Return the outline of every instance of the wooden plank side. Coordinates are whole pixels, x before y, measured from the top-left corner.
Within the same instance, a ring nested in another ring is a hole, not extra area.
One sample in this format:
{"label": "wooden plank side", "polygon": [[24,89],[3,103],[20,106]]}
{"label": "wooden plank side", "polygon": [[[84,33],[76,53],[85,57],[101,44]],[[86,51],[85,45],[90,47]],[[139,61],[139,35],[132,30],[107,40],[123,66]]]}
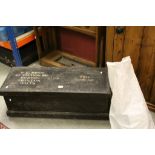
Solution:
{"label": "wooden plank side", "polygon": [[42,56],[42,49],[40,39],[39,30],[38,32],[38,28],[39,27],[35,26],[33,27],[36,38],[37,54],[38,52],[39,62]]}
{"label": "wooden plank side", "polygon": [[55,31],[56,27],[54,26],[50,27],[47,27],[48,37],[47,35],[48,48],[49,46],[48,51],[55,50],[56,50],[57,45],[56,41],[56,37],[55,33],[56,29]]}
{"label": "wooden plank side", "polygon": [[96,61],[96,66],[99,67],[100,65],[101,49],[100,50],[101,46],[101,40],[102,32],[102,28],[103,27],[100,26],[96,27],[96,42],[95,40],[96,44],[96,59],[95,63]]}
{"label": "wooden plank side", "polygon": [[106,41],[106,27],[102,27],[101,32],[100,45],[100,55],[99,60],[100,64],[99,62],[99,67],[105,67],[106,63],[105,57],[105,53]]}
{"label": "wooden plank side", "polygon": [[71,30],[81,33],[94,37],[96,36],[96,28],[97,30],[96,26],[63,26],[63,28],[70,30]]}
{"label": "wooden plank side", "polygon": [[153,84],[155,73],[155,27],[151,27],[151,26],[149,27],[145,27],[144,30],[144,36],[143,36],[141,52],[139,61],[138,72],[138,77],[140,85],[144,94],[146,100],[149,101],[151,96],[151,91]]}
{"label": "wooden plank side", "polygon": [[121,60],[123,56],[124,45],[125,31],[125,27],[121,29],[124,29],[123,32],[119,33],[116,32],[117,27],[115,27],[114,43],[113,56],[113,61],[121,61]]}
{"label": "wooden plank side", "polygon": [[152,88],[150,101],[152,103],[155,105],[155,77],[154,79],[154,83]]}
{"label": "wooden plank side", "polygon": [[107,26],[106,29],[106,45],[105,56],[105,60],[108,61],[113,61],[113,50],[114,46],[113,48],[114,41],[115,27],[113,26]]}
{"label": "wooden plank side", "polygon": [[48,32],[49,27],[47,27],[43,26],[42,29],[42,35],[43,47],[44,47],[43,51],[47,53],[49,47],[48,46],[48,35],[47,30]]}
{"label": "wooden plank side", "polygon": [[133,66],[135,70],[136,71],[137,71],[139,59],[141,47],[142,38],[143,34],[144,26],[127,26],[125,32],[124,48],[124,50],[123,57],[128,56],[130,56],[132,61]]}

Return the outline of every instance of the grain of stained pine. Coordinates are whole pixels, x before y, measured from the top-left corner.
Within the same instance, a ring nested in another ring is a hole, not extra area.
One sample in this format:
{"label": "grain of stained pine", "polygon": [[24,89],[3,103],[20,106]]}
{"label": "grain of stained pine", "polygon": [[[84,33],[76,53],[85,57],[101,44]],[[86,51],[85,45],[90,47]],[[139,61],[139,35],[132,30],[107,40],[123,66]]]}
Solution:
{"label": "grain of stained pine", "polygon": [[146,100],[149,101],[151,96],[151,91],[154,79],[155,73],[155,27],[148,26],[150,27],[144,27],[144,32],[143,36],[141,52],[140,57],[138,71],[138,77],[140,85],[144,94]]}
{"label": "grain of stained pine", "polygon": [[114,44],[113,55],[113,61],[120,61],[122,59],[123,55],[123,52],[124,48],[123,50],[124,45],[125,33],[125,29],[126,29],[124,26],[124,31],[121,33],[120,34],[116,33],[117,26],[116,28],[115,26]]}
{"label": "grain of stained pine", "polygon": [[107,26],[106,29],[106,46],[105,57],[106,61],[113,61],[113,50],[114,46],[113,48],[114,38],[115,30],[114,26]]}
{"label": "grain of stained pine", "polygon": [[128,56],[130,56],[132,61],[133,66],[136,72],[138,68],[139,57],[140,55],[141,46],[142,38],[144,27],[142,26],[127,26],[125,32],[126,30],[125,35],[124,46],[124,50],[123,57]]}

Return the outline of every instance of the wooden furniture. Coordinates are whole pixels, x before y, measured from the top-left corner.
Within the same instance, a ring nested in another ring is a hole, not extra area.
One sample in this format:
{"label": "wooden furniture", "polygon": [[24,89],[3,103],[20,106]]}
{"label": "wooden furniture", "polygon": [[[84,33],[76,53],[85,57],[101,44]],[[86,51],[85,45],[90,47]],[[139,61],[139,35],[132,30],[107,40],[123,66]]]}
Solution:
{"label": "wooden furniture", "polygon": [[153,103],[148,105],[150,109],[155,111],[155,27],[151,26],[145,26],[147,27],[141,26],[115,26],[117,27],[111,26],[113,27],[107,27],[106,30],[106,61],[119,61],[125,56],[130,56],[132,60],[133,66],[138,79],[142,90],[145,97],[146,101]]}
{"label": "wooden furniture", "polygon": [[[63,67],[64,66],[71,67],[75,66],[75,62],[78,63],[79,61],[79,63],[84,65],[89,66],[95,67],[95,63],[84,59],[78,57],[67,53],[68,52],[63,52],[59,50],[55,50],[51,52],[47,55],[42,58],[41,59],[41,65],[46,66],[47,66]],[[69,60],[71,60],[69,61],[73,63],[70,63],[66,64],[66,62],[64,63],[58,60],[65,58],[66,60],[64,61]]]}
{"label": "wooden furniture", "polygon": [[[102,32],[104,31],[105,27],[85,26],[63,26],[59,27],[41,27],[42,29],[41,37],[40,38],[39,33],[37,27],[33,27],[36,35],[36,39],[38,51],[39,58],[40,60],[40,64],[46,66],[53,66],[60,67],[65,65],[55,60],[62,58],[63,57],[69,59],[69,60],[78,62],[84,65],[93,67],[98,66],[102,66],[104,59],[100,59],[100,55],[102,55],[104,48],[105,44],[103,42],[105,41],[105,37],[104,37]],[[93,45],[94,50],[91,49],[91,50],[93,54],[90,59],[86,59],[90,56],[89,53],[89,49],[91,45],[92,47],[93,42],[94,40],[94,47]],[[86,40],[86,44],[80,44],[80,37],[81,37],[82,40],[82,37]],[[75,31],[75,37],[77,34],[77,36],[73,42],[74,38],[73,39],[71,38],[68,42],[64,42],[70,37],[74,37],[73,31],[74,33]],[[66,49],[65,51],[65,47],[66,43],[68,47]],[[85,56],[85,52],[87,51],[87,57]],[[76,39],[78,43],[76,45]],[[82,51],[79,50],[82,49]]]}

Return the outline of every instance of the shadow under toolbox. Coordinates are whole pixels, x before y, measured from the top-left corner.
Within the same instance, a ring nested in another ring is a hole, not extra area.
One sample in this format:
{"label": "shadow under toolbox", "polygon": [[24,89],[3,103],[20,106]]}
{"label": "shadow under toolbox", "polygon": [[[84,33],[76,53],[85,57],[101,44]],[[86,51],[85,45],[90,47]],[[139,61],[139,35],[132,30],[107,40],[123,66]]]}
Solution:
{"label": "shadow under toolbox", "polygon": [[43,67],[32,68],[30,67],[13,67],[10,72],[8,76],[0,90],[0,95],[3,95],[8,108],[7,116],[28,117],[43,117],[66,118],[70,118],[93,119],[108,119],[110,103],[111,95],[108,78],[107,69],[105,68],[74,67],[55,68]]}

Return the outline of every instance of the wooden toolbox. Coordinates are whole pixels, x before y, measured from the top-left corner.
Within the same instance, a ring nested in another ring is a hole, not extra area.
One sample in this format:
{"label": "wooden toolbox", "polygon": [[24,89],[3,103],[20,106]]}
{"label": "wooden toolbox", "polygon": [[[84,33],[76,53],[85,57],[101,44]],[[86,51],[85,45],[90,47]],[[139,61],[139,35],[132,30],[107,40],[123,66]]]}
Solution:
{"label": "wooden toolbox", "polygon": [[55,67],[39,67],[35,68],[27,67],[19,67],[17,68],[13,67],[10,72],[7,78],[2,86],[0,90],[0,95],[3,95],[7,106],[8,110],[7,112],[8,116],[29,117],[44,117],[67,118],[95,119],[108,119],[109,109],[110,105],[111,93],[108,80],[107,69],[105,68],[76,67],[63,67],[59,68]]}

